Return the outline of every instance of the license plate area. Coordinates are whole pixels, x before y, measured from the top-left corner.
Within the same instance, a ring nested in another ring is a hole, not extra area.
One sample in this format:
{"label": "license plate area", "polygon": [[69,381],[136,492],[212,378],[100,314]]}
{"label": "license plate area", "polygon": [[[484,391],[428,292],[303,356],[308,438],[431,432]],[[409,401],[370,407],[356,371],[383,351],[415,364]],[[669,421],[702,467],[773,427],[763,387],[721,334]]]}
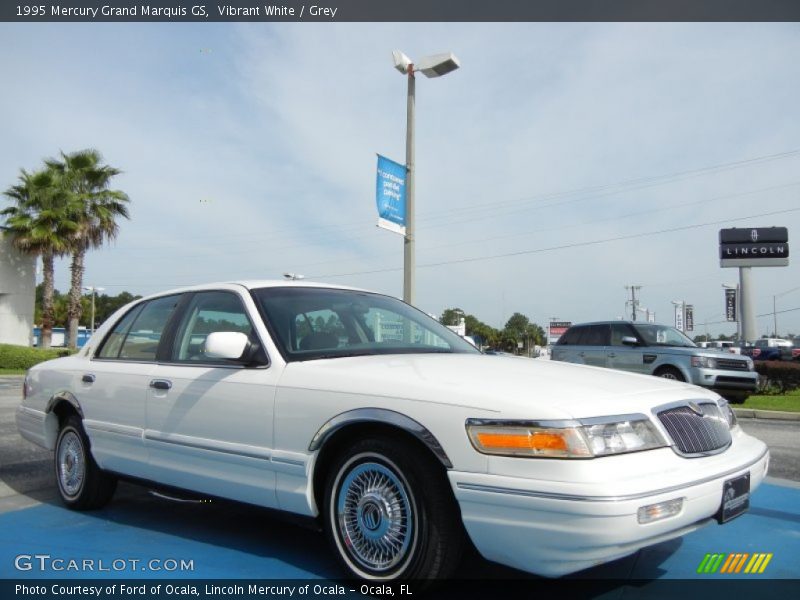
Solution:
{"label": "license plate area", "polygon": [[722,499],[721,506],[716,519],[721,523],[725,523],[741,515],[749,509],[750,487],[750,473],[748,472],[741,476],[727,480],[723,483]]}

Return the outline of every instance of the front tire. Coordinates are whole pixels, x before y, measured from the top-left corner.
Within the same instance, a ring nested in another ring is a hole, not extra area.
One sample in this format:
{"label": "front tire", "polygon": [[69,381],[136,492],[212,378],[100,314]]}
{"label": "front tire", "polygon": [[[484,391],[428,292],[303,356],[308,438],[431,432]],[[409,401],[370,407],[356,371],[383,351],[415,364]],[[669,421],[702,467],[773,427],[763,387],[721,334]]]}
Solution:
{"label": "front tire", "polygon": [[368,439],[355,443],[334,462],[325,486],[324,515],[326,533],[342,564],[353,577],[381,581],[401,579],[436,579],[448,576],[459,563],[464,537],[459,511],[446,478],[432,458],[421,450],[401,440],[387,437]]}
{"label": "front tire", "polygon": [[685,382],[686,380],[682,373],[677,369],[671,366],[667,366],[659,370],[656,374],[656,376],[674,381]]}
{"label": "front tire", "polygon": [[100,508],[108,503],[115,492],[117,481],[114,477],[102,471],[94,460],[89,450],[90,446],[81,421],[77,416],[72,415],[65,422],[59,432],[55,448],[54,464],[59,493],[64,504],[69,508],[76,510],[88,510]]}

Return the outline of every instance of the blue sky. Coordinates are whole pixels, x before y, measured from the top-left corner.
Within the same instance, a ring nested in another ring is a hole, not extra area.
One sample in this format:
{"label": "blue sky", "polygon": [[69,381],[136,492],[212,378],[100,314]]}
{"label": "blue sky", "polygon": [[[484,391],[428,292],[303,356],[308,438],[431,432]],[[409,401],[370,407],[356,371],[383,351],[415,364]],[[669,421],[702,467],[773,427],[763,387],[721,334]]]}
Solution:
{"label": "blue sky", "polygon": [[[417,306],[433,314],[455,305],[498,327],[516,310],[543,324],[552,316],[575,322],[623,315],[627,283],[641,285],[641,301],[663,322],[671,322],[671,299],[694,303],[696,328],[724,318],[722,283],[735,283],[737,271],[718,267],[716,234],[721,227],[787,225],[792,241],[800,232],[800,69],[800,27],[796,24],[308,24],[0,24],[0,29],[2,93],[0,97],[0,186],[12,185],[20,167],[34,169],[44,157],[91,146],[124,171],[116,185],[130,194],[132,219],[122,224],[119,240],[88,257],[86,284],[144,294],[186,284],[238,278],[275,278],[290,270],[320,281],[362,287],[402,295],[402,238],[375,226],[375,153],[403,161],[405,137],[405,80],[391,66],[391,50],[398,48],[413,57],[453,50],[463,68],[437,81],[419,77],[417,85]],[[779,311],[800,306],[799,258],[790,267],[755,270],[757,313],[770,312],[775,294]],[[800,310],[778,315],[779,331],[800,334]],[[57,287],[67,288],[68,264],[57,265]],[[568,248],[559,247],[635,235],[639,237]],[[732,333],[732,325],[709,325],[710,332]],[[760,334],[771,328],[772,315],[759,319]]]}

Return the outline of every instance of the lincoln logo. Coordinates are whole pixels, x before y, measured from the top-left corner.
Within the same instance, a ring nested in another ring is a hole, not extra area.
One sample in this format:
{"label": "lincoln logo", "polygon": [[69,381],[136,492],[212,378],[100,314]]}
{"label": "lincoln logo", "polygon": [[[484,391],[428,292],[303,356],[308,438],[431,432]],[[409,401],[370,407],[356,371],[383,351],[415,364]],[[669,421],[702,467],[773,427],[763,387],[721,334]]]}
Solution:
{"label": "lincoln logo", "polygon": [[751,229],[751,238],[752,242],[756,242],[758,238],[758,233],[757,229],[753,229],[752,231]]}
{"label": "lincoln logo", "polygon": [[702,410],[698,404],[694,402],[689,402],[688,404],[688,408],[694,412],[697,416],[702,417],[703,417],[704,414]]}

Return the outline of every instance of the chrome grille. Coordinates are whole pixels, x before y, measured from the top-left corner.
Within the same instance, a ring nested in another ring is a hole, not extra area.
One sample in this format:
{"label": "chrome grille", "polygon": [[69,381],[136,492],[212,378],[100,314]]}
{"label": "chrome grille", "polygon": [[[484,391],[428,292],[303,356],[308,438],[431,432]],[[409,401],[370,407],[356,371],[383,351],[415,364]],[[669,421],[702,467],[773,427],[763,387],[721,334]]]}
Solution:
{"label": "chrome grille", "polygon": [[723,370],[733,370],[748,371],[748,362],[743,360],[729,359],[717,359],[717,368]]}
{"label": "chrome grille", "polygon": [[658,413],[658,417],[674,442],[676,450],[681,454],[688,455],[713,452],[722,450],[730,444],[731,438],[728,423],[715,404],[711,403],[698,404],[703,415],[699,415],[687,406],[681,406],[665,410]]}

